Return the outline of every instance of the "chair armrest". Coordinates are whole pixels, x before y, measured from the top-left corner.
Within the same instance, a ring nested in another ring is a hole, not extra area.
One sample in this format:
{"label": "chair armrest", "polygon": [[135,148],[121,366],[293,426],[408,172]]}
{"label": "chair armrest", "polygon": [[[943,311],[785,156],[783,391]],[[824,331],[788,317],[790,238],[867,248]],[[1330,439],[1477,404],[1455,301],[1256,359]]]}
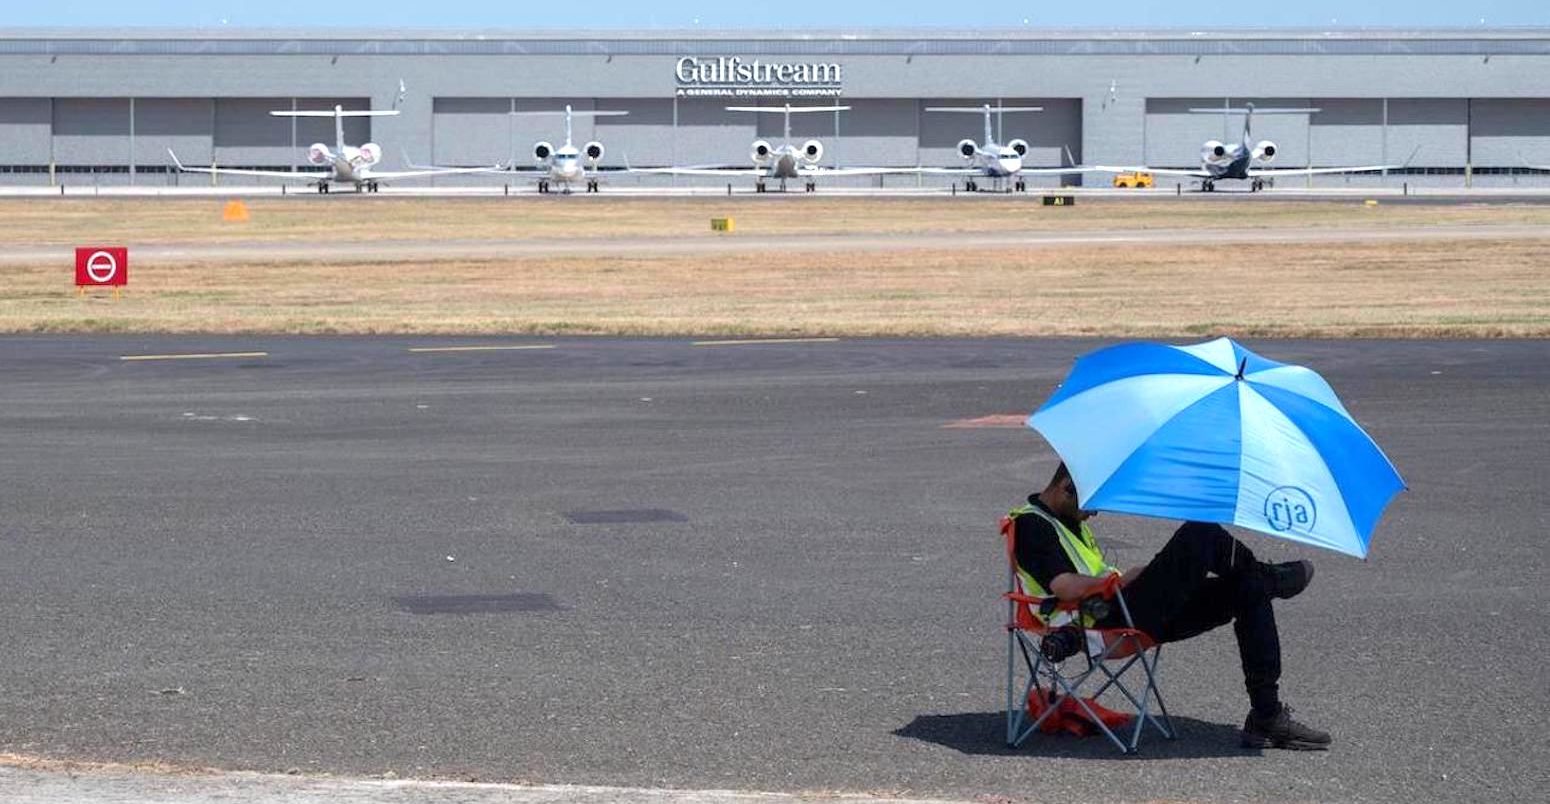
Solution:
{"label": "chair armrest", "polygon": [[1068,601],[1060,600],[1054,596],[1044,597],[1032,596],[1015,592],[1004,593],[1005,598],[1013,602],[1027,604],[1037,608],[1043,605],[1046,600],[1053,599],[1059,600],[1054,608],[1059,611],[1077,611],[1081,606],[1082,601],[1094,597],[1111,600],[1118,595],[1123,584],[1123,576],[1117,573],[1112,573],[1102,578],[1102,584],[1093,592],[1076,601]]}

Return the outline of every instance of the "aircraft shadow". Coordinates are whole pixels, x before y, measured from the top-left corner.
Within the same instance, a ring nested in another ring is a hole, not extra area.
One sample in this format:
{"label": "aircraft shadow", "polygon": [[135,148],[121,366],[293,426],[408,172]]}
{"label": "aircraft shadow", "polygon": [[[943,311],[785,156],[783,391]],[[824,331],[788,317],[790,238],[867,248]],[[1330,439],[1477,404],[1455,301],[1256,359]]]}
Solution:
{"label": "aircraft shadow", "polygon": [[1142,737],[1137,755],[1124,756],[1102,735],[1080,738],[1069,735],[1032,735],[1020,748],[1008,748],[1005,743],[1005,714],[1001,711],[937,715],[920,715],[908,724],[894,731],[894,735],[941,745],[969,755],[1017,756],[1086,759],[1192,759],[1254,755],[1262,753],[1256,749],[1244,749],[1239,744],[1239,726],[1213,723],[1176,715],[1172,719],[1178,734],[1178,740],[1168,740],[1149,727]]}

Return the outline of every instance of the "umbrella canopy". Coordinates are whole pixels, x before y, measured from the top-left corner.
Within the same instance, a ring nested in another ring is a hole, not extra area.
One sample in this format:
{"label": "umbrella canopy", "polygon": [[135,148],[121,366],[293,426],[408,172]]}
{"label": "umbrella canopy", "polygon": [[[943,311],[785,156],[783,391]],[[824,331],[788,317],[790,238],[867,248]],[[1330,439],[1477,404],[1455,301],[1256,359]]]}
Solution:
{"label": "umbrella canopy", "polygon": [[1079,359],[1063,384],[1027,421],[1046,438],[1069,467],[1084,509],[1237,525],[1279,537],[1365,558],[1372,531],[1386,505],[1405,486],[1394,467],[1338,400],[1328,383],[1309,368],[1270,361],[1225,338],[1190,346],[1136,343],[1103,348]]}

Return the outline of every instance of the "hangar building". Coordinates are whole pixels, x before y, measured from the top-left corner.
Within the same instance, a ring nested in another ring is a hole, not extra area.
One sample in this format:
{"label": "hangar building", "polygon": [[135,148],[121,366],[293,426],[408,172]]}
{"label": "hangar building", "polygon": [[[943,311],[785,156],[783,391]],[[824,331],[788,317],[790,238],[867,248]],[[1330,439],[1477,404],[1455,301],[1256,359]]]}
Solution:
{"label": "hangar building", "polygon": [[[1550,184],[1550,176],[1525,165],[1550,163],[1550,29],[1129,31],[1014,30],[712,31],[563,31],[0,29],[0,184],[186,184],[210,179],[174,173],[166,153],[170,147],[188,164],[304,170],[307,144],[334,141],[331,120],[271,118],[270,109],[401,109],[399,117],[351,119],[348,142],[379,141],[387,169],[409,160],[443,165],[530,164],[533,142],[564,139],[560,120],[510,116],[507,112],[562,108],[627,110],[630,115],[577,120],[576,143],[597,139],[607,146],[604,165],[747,165],[753,140],[781,138],[781,117],[725,111],[727,104],[844,103],[853,110],[795,118],[793,138],[824,140],[824,165],[957,166],[957,141],[983,135],[980,117],[929,112],[926,107],[995,103],[1042,106],[1040,113],[1008,113],[995,120],[1000,140],[1026,139],[1030,165],[1111,164],[1196,168],[1204,140],[1237,141],[1241,121],[1186,110],[1240,104],[1317,108],[1316,112],[1256,118],[1255,137],[1278,143],[1277,167],[1410,163],[1386,176],[1317,178],[1318,185],[1411,184],[1494,186]],[[636,177],[619,181],[666,182],[666,177]],[[893,184],[934,179],[888,177]]]}

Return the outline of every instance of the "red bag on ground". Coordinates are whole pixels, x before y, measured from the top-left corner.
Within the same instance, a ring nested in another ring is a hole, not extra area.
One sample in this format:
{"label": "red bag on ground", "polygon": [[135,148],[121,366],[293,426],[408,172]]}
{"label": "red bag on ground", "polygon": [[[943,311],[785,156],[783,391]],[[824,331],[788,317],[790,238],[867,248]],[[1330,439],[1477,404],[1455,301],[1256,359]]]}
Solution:
{"label": "red bag on ground", "polygon": [[[1098,729],[1088,713],[1070,696],[1061,699],[1057,710],[1040,724],[1040,731],[1046,734],[1054,734],[1064,731],[1080,738],[1098,733]],[[1108,709],[1090,698],[1085,698],[1086,704],[1110,730],[1116,730],[1130,722],[1132,716]],[[1031,690],[1028,699],[1028,717],[1036,720],[1050,704],[1040,695],[1038,690]]]}

